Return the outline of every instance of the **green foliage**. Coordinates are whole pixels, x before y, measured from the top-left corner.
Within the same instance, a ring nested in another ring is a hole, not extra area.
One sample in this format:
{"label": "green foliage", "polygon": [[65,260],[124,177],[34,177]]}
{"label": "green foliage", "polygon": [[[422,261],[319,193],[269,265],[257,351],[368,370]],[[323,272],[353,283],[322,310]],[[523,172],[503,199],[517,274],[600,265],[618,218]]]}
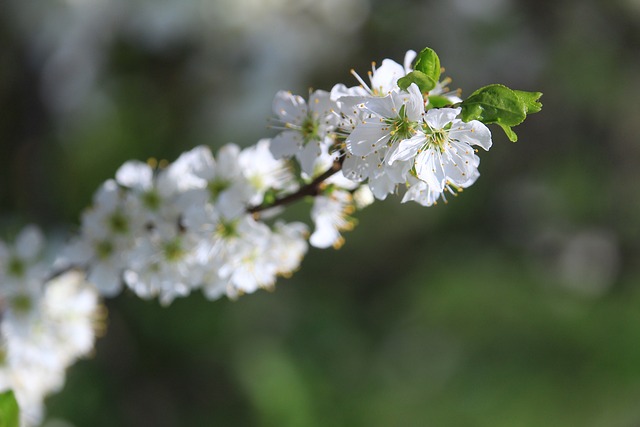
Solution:
{"label": "green foliage", "polygon": [[446,107],[451,105],[452,103],[447,97],[439,95],[431,95],[428,97],[428,101],[427,108],[441,108]]}
{"label": "green foliage", "polygon": [[459,105],[462,109],[461,114],[462,120],[466,122],[477,120],[487,124],[497,124],[502,128],[512,142],[517,141],[517,134],[510,128],[523,122],[528,114],[539,112],[543,106],[538,100],[543,93],[537,92],[529,92],[510,89],[503,85],[493,84],[478,89]]}
{"label": "green foliage", "polygon": [[7,391],[0,394],[0,427],[19,427],[19,408],[13,392],[14,391]]}
{"label": "green foliage", "polygon": [[427,93],[435,87],[439,80],[441,71],[440,61],[435,51],[427,47],[420,52],[414,65],[414,70],[398,80],[398,86],[405,91],[413,82],[418,86],[422,93]]}

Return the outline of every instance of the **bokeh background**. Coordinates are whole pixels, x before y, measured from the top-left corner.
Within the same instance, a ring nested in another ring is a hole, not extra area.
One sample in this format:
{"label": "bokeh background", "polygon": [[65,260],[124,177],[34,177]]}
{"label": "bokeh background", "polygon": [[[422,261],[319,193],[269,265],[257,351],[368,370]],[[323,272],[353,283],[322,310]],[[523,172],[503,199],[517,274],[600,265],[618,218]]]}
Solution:
{"label": "bokeh background", "polygon": [[544,110],[517,128],[521,142],[512,144],[496,129],[492,151],[482,154],[481,179],[451,203],[431,208],[400,204],[397,198],[377,203],[359,214],[359,224],[340,251],[311,249],[299,272],[278,284],[276,293],[262,292],[233,301],[208,302],[198,293],[164,308],[126,293],[106,303],[110,314],[107,334],[98,340],[95,356],[70,368],[65,389],[47,400],[49,418],[83,426],[462,426],[466,427],[561,426],[640,427],[640,123],[640,0],[435,0],[431,1],[337,0],[3,0],[0,4],[0,231],[5,237],[27,222],[39,223],[52,235],[72,234],[95,189],[127,159],[173,158],[199,143],[216,148],[229,141],[246,146],[271,133],[265,126],[274,93],[283,88],[305,95],[309,87],[327,89],[337,82],[355,84],[350,67],[364,75],[372,62],[388,57],[401,61],[407,49],[435,48],[453,83],[467,93],[495,81],[517,89],[543,91]]}

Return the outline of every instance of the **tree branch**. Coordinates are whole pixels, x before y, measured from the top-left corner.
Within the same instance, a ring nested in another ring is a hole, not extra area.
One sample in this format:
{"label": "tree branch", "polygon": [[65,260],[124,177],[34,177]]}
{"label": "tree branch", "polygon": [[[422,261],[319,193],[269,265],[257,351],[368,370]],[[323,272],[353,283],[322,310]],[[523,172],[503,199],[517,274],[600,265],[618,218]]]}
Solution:
{"label": "tree branch", "polygon": [[264,203],[247,209],[247,213],[255,214],[268,209],[289,204],[307,196],[315,196],[319,194],[322,183],[327,179],[336,173],[341,170],[344,157],[341,157],[334,161],[331,167],[308,184],[304,185],[295,192],[277,199],[271,203]]}

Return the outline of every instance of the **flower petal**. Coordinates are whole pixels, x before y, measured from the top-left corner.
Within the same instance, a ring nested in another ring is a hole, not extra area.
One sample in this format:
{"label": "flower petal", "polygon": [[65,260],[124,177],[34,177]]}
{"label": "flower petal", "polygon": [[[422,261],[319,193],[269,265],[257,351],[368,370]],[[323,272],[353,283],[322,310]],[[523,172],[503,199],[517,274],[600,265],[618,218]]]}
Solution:
{"label": "flower petal", "polygon": [[385,146],[390,137],[388,129],[388,125],[374,118],[370,120],[362,123],[356,126],[356,127],[347,138],[345,142],[348,150],[355,155],[364,156]]}
{"label": "flower petal", "polygon": [[390,152],[387,159],[389,165],[391,165],[398,160],[403,161],[407,161],[415,157],[419,150],[426,142],[426,136],[423,132],[419,132],[411,138],[402,141],[398,144],[396,149]]}
{"label": "flower petal", "polygon": [[290,157],[299,151],[303,144],[302,137],[299,132],[290,130],[285,130],[271,140],[270,149],[273,156],[277,159],[285,157]]}

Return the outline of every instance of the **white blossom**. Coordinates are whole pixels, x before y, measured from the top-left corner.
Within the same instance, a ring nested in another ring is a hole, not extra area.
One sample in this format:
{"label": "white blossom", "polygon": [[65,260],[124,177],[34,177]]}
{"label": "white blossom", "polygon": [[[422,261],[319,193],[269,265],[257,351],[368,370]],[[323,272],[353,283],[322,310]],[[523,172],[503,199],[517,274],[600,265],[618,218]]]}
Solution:
{"label": "white blossom", "polygon": [[275,159],[270,150],[271,139],[262,139],[253,146],[243,149],[239,156],[239,165],[253,192],[249,200],[250,205],[257,205],[262,203],[265,194],[269,189],[278,190],[284,190],[293,191],[297,186],[291,169],[287,163],[280,159]]}
{"label": "white blossom", "polygon": [[335,189],[328,194],[317,196],[314,200],[311,216],[316,228],[310,237],[310,244],[315,247],[320,248],[325,248],[329,247],[340,248],[344,243],[344,239],[339,232],[353,229],[354,225],[353,219],[348,216],[354,212],[353,200],[349,191]]}
{"label": "white blossom", "polygon": [[20,407],[21,426],[35,426],[41,422],[44,412],[43,402],[46,395],[59,390],[64,385],[65,371],[77,358],[87,355],[93,349],[96,321],[98,314],[98,300],[96,291],[84,282],[82,273],[70,271],[47,283],[51,263],[43,257],[45,243],[41,232],[32,225],[21,230],[12,246],[0,241],[0,303],[2,320],[0,324],[0,391],[13,390]]}
{"label": "white blossom", "polygon": [[273,102],[273,110],[282,127],[282,131],[272,139],[270,149],[276,159],[291,157],[295,156],[299,163],[303,172],[310,176],[314,175],[316,159],[326,152],[333,142],[333,134],[339,118],[336,113],[337,105],[332,101],[328,92],[319,90],[311,93],[308,104],[302,97],[285,91],[281,91],[277,93]]}
{"label": "white blossom", "polygon": [[429,110],[425,116],[423,126],[412,138],[401,141],[397,147],[389,156],[389,164],[398,161],[412,161],[416,176],[427,183],[434,191],[443,192],[447,181],[461,186],[468,182],[476,173],[479,160],[473,147],[477,145],[487,150],[491,147],[491,134],[487,127],[479,121],[473,121],[466,123],[456,117],[460,114],[460,109],[444,108]]}

